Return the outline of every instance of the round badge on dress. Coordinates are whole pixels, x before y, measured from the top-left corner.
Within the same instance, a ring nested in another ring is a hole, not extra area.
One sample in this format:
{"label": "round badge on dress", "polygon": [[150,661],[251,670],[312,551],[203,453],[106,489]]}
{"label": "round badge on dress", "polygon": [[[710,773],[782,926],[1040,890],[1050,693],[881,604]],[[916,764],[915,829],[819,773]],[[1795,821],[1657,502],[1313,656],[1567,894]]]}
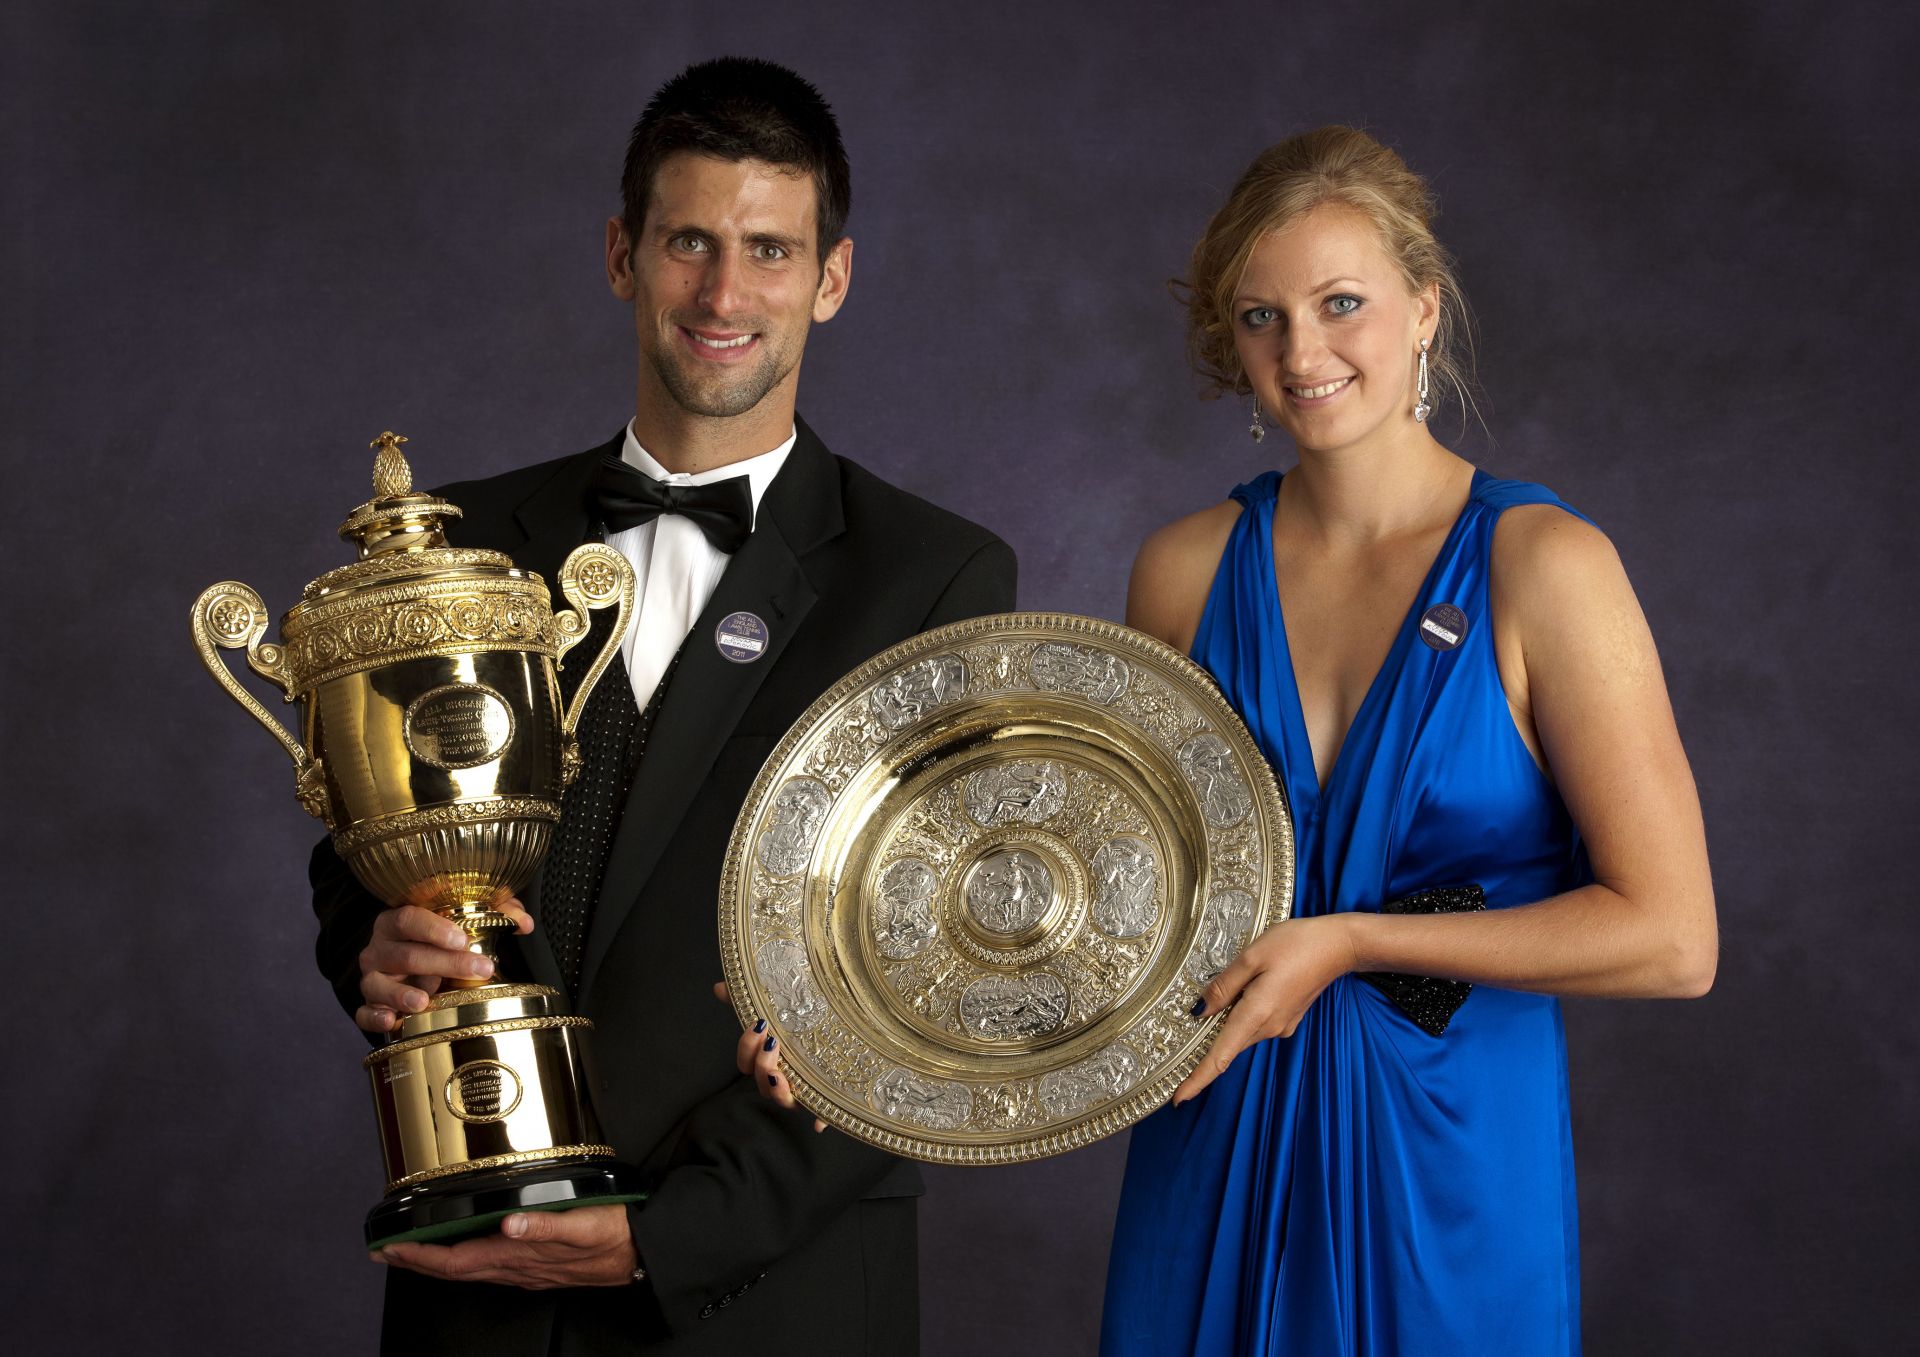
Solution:
{"label": "round badge on dress", "polygon": [[1430,608],[1423,614],[1419,629],[1420,639],[1435,651],[1446,651],[1455,648],[1465,639],[1468,626],[1467,618],[1459,608],[1449,603],[1439,603]]}
{"label": "round badge on dress", "polygon": [[722,620],[716,629],[715,638],[716,648],[725,659],[737,663],[750,663],[761,659],[765,654],[770,634],[766,623],[758,616],[750,612],[735,612]]}

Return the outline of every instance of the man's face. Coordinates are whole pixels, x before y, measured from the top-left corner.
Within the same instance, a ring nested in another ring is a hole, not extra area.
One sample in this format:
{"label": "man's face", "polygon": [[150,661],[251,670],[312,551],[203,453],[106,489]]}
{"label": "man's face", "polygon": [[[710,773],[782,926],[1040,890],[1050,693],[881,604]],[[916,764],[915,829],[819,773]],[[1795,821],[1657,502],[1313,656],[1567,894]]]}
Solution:
{"label": "man's face", "polygon": [[743,415],[782,387],[790,406],[809,324],[831,318],[844,299],[850,271],[851,240],[837,242],[822,261],[815,236],[815,188],[811,176],[755,160],[733,162],[685,152],[671,157],[658,167],[640,239],[631,241],[616,219],[608,225],[608,272],[613,292],[634,307],[644,386],[650,372],[667,398],[690,415],[724,418]]}

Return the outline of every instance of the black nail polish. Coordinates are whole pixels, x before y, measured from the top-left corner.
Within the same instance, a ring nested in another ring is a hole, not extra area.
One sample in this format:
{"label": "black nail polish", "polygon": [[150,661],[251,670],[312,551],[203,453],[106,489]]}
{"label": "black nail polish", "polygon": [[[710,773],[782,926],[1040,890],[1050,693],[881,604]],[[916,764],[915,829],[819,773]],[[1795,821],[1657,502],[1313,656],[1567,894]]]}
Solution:
{"label": "black nail polish", "polygon": [[770,1073],[767,1077],[770,1086],[777,1086],[778,1080],[778,1076]]}
{"label": "black nail polish", "polygon": [[756,1033],[764,1031],[766,1024],[766,1020],[762,1019],[756,1022],[752,1030]]}
{"label": "black nail polish", "polygon": [[772,1052],[775,1048],[775,1038],[770,1035],[766,1039],[763,1046],[763,1051]]}
{"label": "black nail polish", "polygon": [[1206,1007],[1206,1000],[1204,996],[1198,997],[1189,1011],[1190,1017],[1199,1017]]}

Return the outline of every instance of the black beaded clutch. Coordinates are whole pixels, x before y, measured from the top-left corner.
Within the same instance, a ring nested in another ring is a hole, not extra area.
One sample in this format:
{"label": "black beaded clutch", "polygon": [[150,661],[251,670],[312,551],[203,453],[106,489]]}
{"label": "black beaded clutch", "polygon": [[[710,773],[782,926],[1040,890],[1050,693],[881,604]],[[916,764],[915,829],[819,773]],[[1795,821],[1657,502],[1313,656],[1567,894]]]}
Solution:
{"label": "black beaded clutch", "polygon": [[[1469,982],[1385,972],[1359,972],[1359,977],[1376,987],[1422,1030],[1433,1036],[1441,1036],[1473,988]],[[1486,909],[1484,891],[1477,883],[1424,890],[1383,904],[1381,914],[1429,914],[1479,911]]]}

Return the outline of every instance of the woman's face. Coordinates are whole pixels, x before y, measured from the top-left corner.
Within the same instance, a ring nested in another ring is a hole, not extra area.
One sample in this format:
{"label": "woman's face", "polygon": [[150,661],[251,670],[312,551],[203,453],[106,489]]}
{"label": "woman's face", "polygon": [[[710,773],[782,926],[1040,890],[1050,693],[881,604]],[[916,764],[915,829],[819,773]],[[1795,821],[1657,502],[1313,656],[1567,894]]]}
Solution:
{"label": "woman's face", "polygon": [[1412,423],[1419,340],[1432,337],[1438,318],[1438,288],[1410,295],[1403,277],[1366,216],[1343,204],[1325,203],[1256,244],[1234,301],[1232,319],[1237,353],[1260,404],[1303,450],[1332,451],[1365,442],[1382,431]]}

